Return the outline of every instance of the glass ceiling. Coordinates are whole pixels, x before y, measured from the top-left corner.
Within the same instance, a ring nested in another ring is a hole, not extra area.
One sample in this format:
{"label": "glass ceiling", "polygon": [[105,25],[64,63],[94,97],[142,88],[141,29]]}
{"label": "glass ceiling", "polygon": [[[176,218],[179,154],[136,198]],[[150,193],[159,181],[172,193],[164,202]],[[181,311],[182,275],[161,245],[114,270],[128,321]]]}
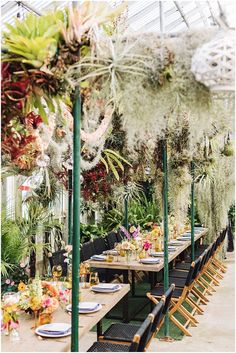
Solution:
{"label": "glass ceiling", "polygon": [[[162,3],[163,13],[163,28],[164,32],[178,32],[190,28],[219,25],[224,26],[225,22],[230,28],[235,28],[235,22],[236,2],[228,0],[216,1],[212,0],[208,1],[162,1],[141,0],[137,1],[128,1],[127,17],[130,31],[151,32],[160,31],[160,3]],[[3,30],[6,23],[14,24],[14,18],[18,16],[22,20],[29,11],[39,15],[44,13],[48,10],[56,7],[61,9],[73,2],[69,1],[52,1],[48,0],[34,1],[9,1],[1,0],[1,26]],[[116,1],[110,0],[113,6],[116,6],[123,1],[120,0]]]}

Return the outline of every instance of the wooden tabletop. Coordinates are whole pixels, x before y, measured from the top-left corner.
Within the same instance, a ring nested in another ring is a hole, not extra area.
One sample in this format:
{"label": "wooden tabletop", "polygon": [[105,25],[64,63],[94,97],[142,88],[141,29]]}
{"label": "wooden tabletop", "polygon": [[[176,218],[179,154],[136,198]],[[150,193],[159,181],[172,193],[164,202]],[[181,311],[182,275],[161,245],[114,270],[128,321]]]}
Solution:
{"label": "wooden tabletop", "polygon": [[[90,260],[92,259],[85,261],[85,262],[89,263],[91,267],[99,268],[120,269],[126,270],[145,271],[158,272],[163,269],[164,265],[164,257],[157,257],[161,260],[159,264],[143,264],[138,261],[140,260],[137,260],[133,259],[132,257],[128,263],[125,257],[118,256],[114,256],[114,258],[113,262],[100,261]],[[173,252],[169,252],[169,262],[173,261],[175,258],[191,245],[191,240],[187,240],[189,241],[185,241],[179,242],[183,245],[180,246],[176,246],[176,250]],[[207,233],[208,229],[204,228],[203,229],[203,230],[195,235],[194,239],[196,241],[202,237]]]}
{"label": "wooden tabletop", "polygon": [[[70,351],[71,336],[59,338],[43,338],[35,334],[32,328],[34,324],[34,320],[26,314],[21,314],[20,319],[19,332],[21,340],[18,342],[11,342],[9,337],[2,335],[1,344],[1,351],[4,352],[65,352]],[[81,289],[81,301],[89,301],[96,302],[102,305],[102,309],[97,312],[89,314],[79,314],[79,337],[80,339],[94,327],[129,291],[130,289],[130,284],[121,284],[122,288],[118,291],[113,293],[96,293],[88,289]],[[53,322],[71,323],[71,315],[64,311],[60,308],[53,313]]]}

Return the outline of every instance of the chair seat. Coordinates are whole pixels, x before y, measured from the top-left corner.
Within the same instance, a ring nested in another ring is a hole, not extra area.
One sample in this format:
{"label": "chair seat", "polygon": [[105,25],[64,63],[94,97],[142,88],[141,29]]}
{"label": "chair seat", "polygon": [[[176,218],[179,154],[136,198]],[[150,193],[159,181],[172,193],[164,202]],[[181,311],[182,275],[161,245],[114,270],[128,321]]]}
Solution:
{"label": "chair seat", "polygon": [[186,279],[185,278],[181,278],[169,276],[169,279],[170,283],[174,283],[176,287],[183,288],[184,288],[186,281]]}
{"label": "chair seat", "polygon": [[188,271],[183,271],[175,269],[173,270],[171,270],[169,274],[171,277],[183,278],[186,279],[188,274]]}
{"label": "chair seat", "polygon": [[119,344],[115,344],[107,342],[96,342],[86,351],[89,352],[128,352],[129,350],[130,345]]}
{"label": "chair seat", "polygon": [[114,340],[119,341],[132,342],[133,337],[136,333],[138,330],[140,326],[131,324],[118,323],[114,323],[116,324],[113,324],[105,331],[103,335],[105,340]]}
{"label": "chair seat", "polygon": [[177,264],[176,263],[175,269],[189,270],[190,268],[191,263],[189,262],[182,262]]}
{"label": "chair seat", "polygon": [[[163,286],[159,286],[154,288],[153,288],[150,293],[151,295],[156,296],[160,296],[164,295],[165,291]],[[176,288],[175,288],[173,293],[171,297],[178,298],[180,297],[182,293],[182,289]]]}

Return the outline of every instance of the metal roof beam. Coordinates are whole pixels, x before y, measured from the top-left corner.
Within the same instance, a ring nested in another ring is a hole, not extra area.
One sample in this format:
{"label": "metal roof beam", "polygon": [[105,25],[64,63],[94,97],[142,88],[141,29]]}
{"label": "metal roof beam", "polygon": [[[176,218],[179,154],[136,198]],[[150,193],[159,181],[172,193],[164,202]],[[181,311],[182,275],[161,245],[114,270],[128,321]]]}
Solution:
{"label": "metal roof beam", "polygon": [[190,26],[187,19],[186,18],[185,14],[183,13],[182,9],[179,5],[177,1],[174,1],[174,3],[180,14],[186,24],[187,27],[190,28]]}
{"label": "metal roof beam", "polygon": [[17,4],[19,4],[27,10],[31,12],[33,12],[39,16],[43,15],[42,14],[41,12],[36,9],[31,5],[29,5],[24,1],[17,1]]}
{"label": "metal roof beam", "polygon": [[208,26],[209,25],[208,22],[207,17],[206,17],[204,12],[202,8],[201,2],[199,1],[195,1],[196,5],[201,16],[203,21],[204,25]]}

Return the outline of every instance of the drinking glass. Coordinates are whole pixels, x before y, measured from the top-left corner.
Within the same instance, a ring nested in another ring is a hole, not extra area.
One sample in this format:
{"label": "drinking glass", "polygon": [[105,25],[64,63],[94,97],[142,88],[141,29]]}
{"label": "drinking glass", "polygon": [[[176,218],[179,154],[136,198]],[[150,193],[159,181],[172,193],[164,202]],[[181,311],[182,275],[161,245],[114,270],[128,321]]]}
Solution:
{"label": "drinking glass", "polygon": [[115,249],[117,252],[116,260],[118,263],[119,259],[119,252],[117,251],[116,248],[119,243],[117,242],[115,242],[114,245],[114,251]]}
{"label": "drinking glass", "polygon": [[95,285],[99,284],[99,280],[98,273],[96,272],[91,272],[90,274],[90,278],[89,283],[90,281],[90,286],[91,288],[94,284]]}
{"label": "drinking glass", "polygon": [[53,280],[57,283],[58,283],[58,281],[62,275],[62,266],[60,265],[54,265],[52,269]]}

